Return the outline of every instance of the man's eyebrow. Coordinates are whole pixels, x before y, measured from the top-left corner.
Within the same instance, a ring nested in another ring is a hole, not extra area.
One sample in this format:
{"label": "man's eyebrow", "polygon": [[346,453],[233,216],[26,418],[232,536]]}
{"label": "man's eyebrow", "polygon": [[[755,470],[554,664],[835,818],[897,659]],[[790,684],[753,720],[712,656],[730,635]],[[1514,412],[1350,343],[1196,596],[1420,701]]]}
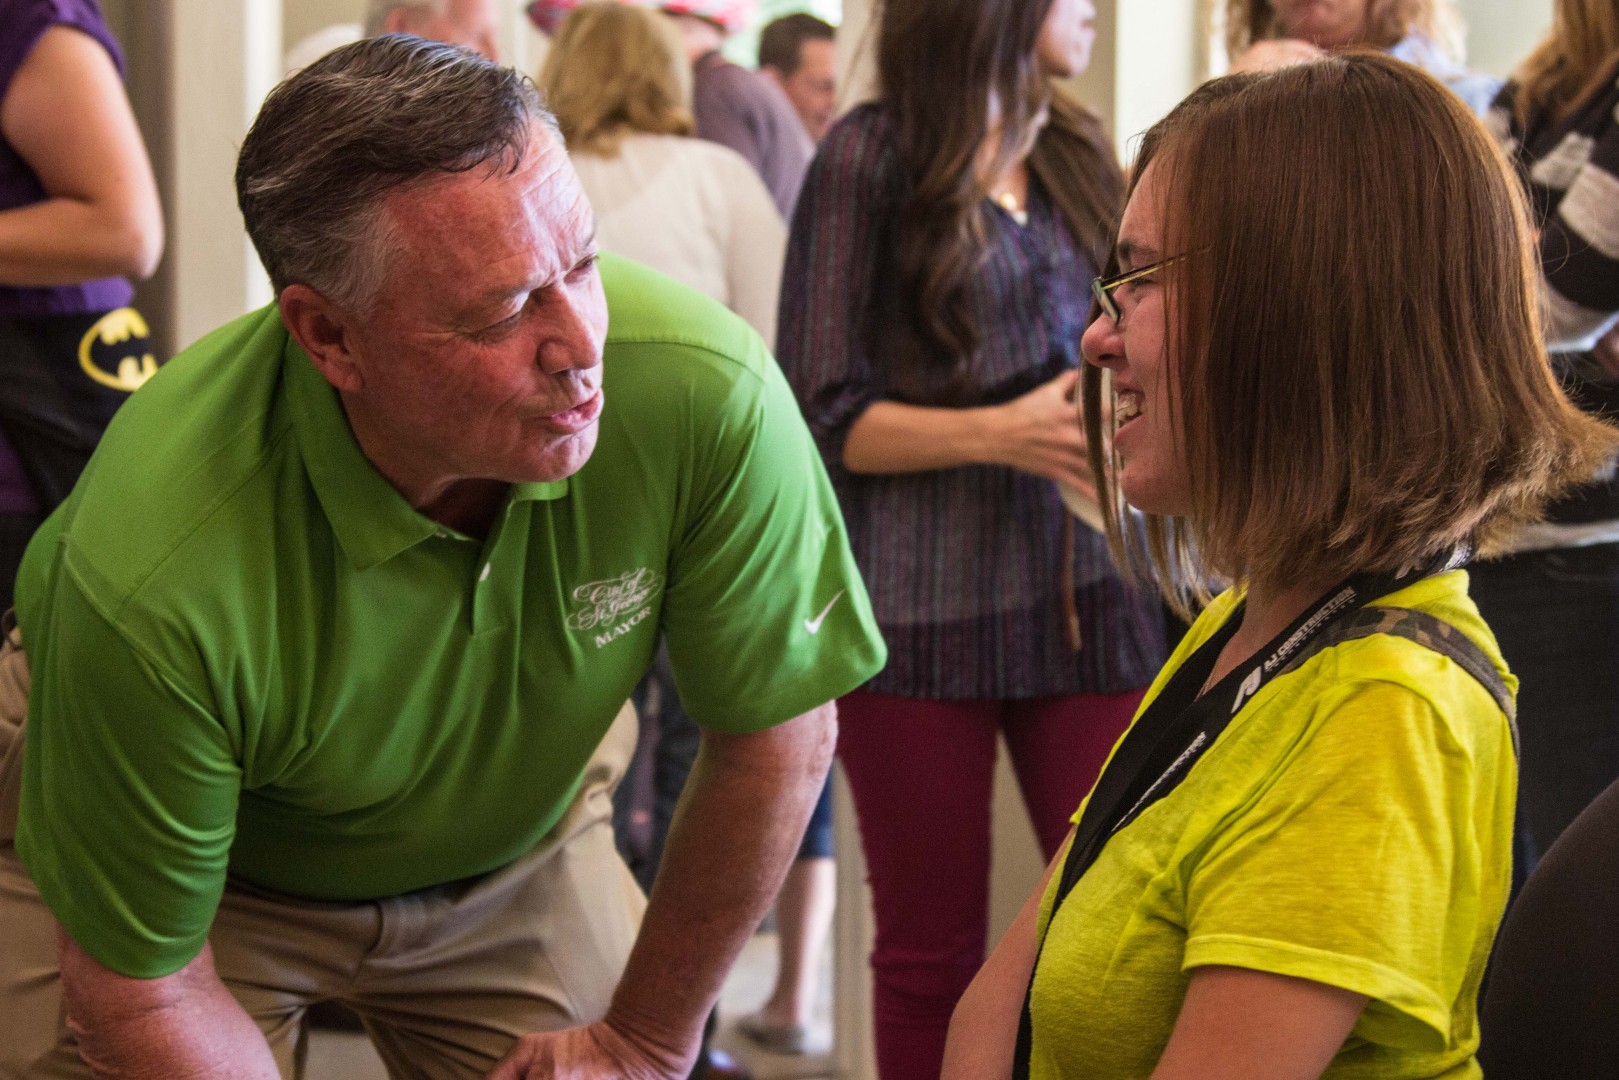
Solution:
{"label": "man's eyebrow", "polygon": [[[490,306],[533,291],[552,283],[555,279],[545,281],[519,284],[510,286],[502,285],[493,286],[480,294],[476,302],[479,308]],[[586,239],[580,247],[581,253],[571,265],[575,266],[599,254],[597,243],[597,230],[594,222]]]}
{"label": "man's eyebrow", "polygon": [[593,210],[589,212],[589,220],[588,229],[582,232],[583,239],[571,248],[574,253],[573,260],[564,273],[593,258],[599,254],[598,240],[599,220]]}

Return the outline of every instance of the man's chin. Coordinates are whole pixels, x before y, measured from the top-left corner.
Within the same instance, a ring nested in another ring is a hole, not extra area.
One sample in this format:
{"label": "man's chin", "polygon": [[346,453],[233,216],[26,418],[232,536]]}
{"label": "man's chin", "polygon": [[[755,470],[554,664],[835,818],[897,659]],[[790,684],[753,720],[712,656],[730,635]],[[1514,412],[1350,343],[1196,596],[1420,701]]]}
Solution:
{"label": "man's chin", "polygon": [[599,423],[592,423],[581,431],[551,441],[523,471],[523,482],[555,482],[569,478],[582,469],[594,452],[599,432]]}

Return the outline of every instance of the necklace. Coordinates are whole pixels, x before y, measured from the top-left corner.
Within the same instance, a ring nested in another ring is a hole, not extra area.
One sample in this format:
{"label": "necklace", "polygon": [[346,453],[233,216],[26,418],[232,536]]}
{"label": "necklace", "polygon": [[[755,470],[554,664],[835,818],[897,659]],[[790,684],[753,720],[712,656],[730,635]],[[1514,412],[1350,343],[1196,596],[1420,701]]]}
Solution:
{"label": "necklace", "polygon": [[1008,213],[1019,226],[1026,226],[1028,222],[1028,212],[1011,190],[1003,192],[996,197],[997,204]]}

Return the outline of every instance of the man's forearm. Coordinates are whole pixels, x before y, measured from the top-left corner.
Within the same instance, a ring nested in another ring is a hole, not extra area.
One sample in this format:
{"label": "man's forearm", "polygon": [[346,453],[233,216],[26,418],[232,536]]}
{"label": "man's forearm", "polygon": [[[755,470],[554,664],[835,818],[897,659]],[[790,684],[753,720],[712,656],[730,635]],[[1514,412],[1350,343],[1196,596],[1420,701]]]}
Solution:
{"label": "man's forearm", "polygon": [[829,704],[769,731],[741,736],[708,733],[670,828],[663,860],[640,933],[608,1015],[608,1023],[632,1037],[679,1053],[695,1043],[731,965],[771,904],[797,848],[832,757],[836,731],[835,707]]}
{"label": "man's forearm", "polygon": [[157,979],[132,979],[106,969],[59,931],[63,987],[69,1025],[75,1035],[81,1056],[97,1076],[122,1080],[199,1080],[226,1076],[246,1080],[278,1080],[279,1074],[264,1036],[216,976],[209,948],[179,972]]}

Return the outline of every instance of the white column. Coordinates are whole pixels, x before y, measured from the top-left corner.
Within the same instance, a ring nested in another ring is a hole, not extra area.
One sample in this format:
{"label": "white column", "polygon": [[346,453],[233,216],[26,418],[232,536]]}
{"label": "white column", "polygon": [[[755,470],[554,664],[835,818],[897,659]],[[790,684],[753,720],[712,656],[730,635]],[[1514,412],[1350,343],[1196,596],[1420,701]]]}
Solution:
{"label": "white column", "polygon": [[1090,69],[1074,81],[1081,98],[1102,117],[1113,137],[1122,162],[1128,162],[1136,139],[1209,75],[1211,54],[1211,0],[1096,0],[1098,33]]}
{"label": "white column", "polygon": [[1468,66],[1503,77],[1508,76],[1552,27],[1552,0],[1461,0],[1460,8],[1468,27]]}
{"label": "white column", "polygon": [[1112,129],[1122,160],[1128,161],[1134,150],[1134,141],[1208,76],[1209,33],[1202,6],[1195,0],[1108,0],[1114,14],[1103,24],[1104,34],[1111,37],[1114,51],[1114,89]]}
{"label": "white column", "polygon": [[165,58],[168,71],[168,116],[165,205],[169,223],[168,257],[172,276],[172,336],[175,347],[181,349],[206,332],[272,300],[270,285],[245,233],[236,204],[233,178],[238,148],[263,99],[281,76],[282,0],[166,0],[161,6],[167,21]]}

